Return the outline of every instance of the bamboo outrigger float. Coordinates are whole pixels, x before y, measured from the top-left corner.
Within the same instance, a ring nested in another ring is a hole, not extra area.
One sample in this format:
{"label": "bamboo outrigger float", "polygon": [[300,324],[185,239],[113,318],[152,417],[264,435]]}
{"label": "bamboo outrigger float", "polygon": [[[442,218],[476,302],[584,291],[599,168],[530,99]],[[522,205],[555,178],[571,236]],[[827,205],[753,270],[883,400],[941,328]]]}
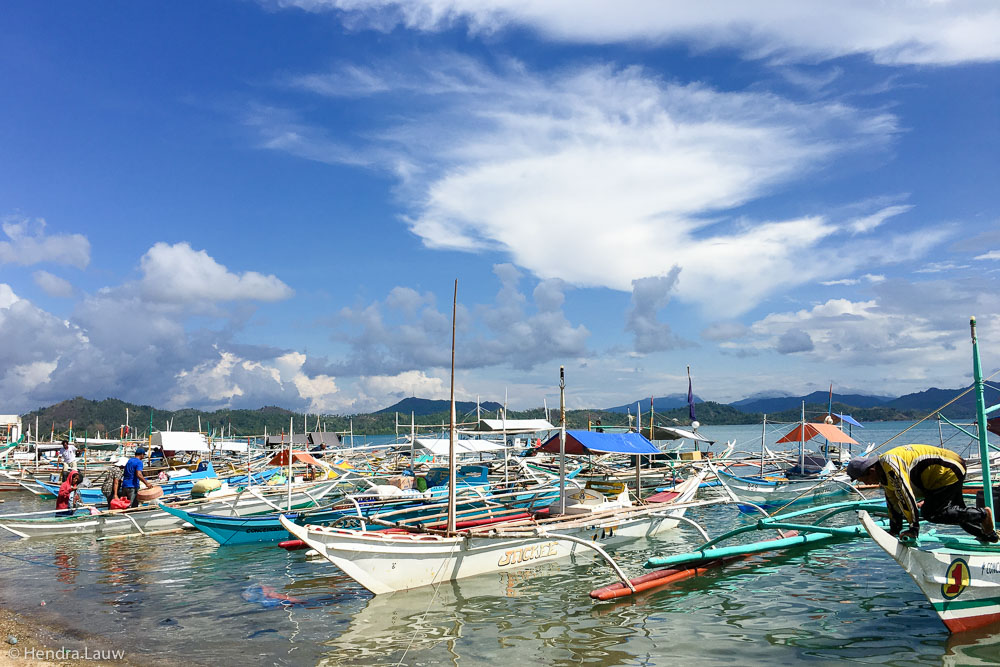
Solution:
{"label": "bamboo outrigger float", "polygon": [[[866,535],[860,525],[832,526],[825,523],[837,515],[862,510],[885,513],[885,500],[879,499],[851,501],[822,505],[774,516],[766,516],[755,523],[732,530],[706,542],[691,552],[665,557],[651,557],[643,566],[647,568],[663,568],[625,582],[614,583],[592,591],[589,596],[600,601],[606,601],[662,587],[686,579],[702,575],[708,570],[743,560],[754,554],[797,548],[809,548],[826,545],[832,542],[856,539]],[[747,533],[774,529],[778,533],[774,538],[746,544],[719,546],[727,541]],[[811,522],[803,522],[801,518],[810,515],[820,515]]]}
{"label": "bamboo outrigger float", "polygon": [[[916,543],[903,543],[875,524],[867,512],[859,512],[860,521],[878,545],[895,560],[913,578],[950,632],[960,632],[1000,622],[1000,544],[987,544],[968,536],[946,536],[933,531],[927,535],[921,534]],[[987,415],[1000,409],[1000,404],[986,408],[976,329],[976,320],[974,316],[970,322],[973,351],[974,392],[976,396],[978,436],[981,461],[990,461],[987,427]],[[985,505],[995,517],[990,466],[984,464],[982,472]]]}

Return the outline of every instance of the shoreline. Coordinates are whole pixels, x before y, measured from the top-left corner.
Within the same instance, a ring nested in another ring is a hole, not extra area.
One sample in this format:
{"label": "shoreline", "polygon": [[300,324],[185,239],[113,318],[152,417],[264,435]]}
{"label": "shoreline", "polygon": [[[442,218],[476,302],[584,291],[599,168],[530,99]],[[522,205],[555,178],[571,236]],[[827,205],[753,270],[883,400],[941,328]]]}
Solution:
{"label": "shoreline", "polygon": [[[166,662],[143,653],[118,646],[107,636],[79,631],[66,624],[13,610],[4,604],[0,609],[0,667],[43,667],[95,665],[118,665],[130,667],[170,667],[176,663]],[[17,638],[16,644],[7,643],[10,636]]]}

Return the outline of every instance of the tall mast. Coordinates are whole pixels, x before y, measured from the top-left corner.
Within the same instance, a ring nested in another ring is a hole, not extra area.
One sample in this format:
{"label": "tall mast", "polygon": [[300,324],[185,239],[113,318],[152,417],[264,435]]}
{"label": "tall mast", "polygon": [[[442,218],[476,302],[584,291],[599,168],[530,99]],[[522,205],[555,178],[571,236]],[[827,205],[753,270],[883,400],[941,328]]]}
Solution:
{"label": "tall mast", "polygon": [[981,460],[985,506],[995,516],[995,509],[993,505],[992,484],[991,477],[984,388],[976,330],[976,319],[973,315],[970,320],[970,324],[973,347],[973,370],[977,411],[977,426]]}
{"label": "tall mast", "polygon": [[559,515],[565,514],[565,457],[566,435],[565,383],[564,371],[564,367],[560,365],[560,380],[559,384],[560,390],[560,466],[559,489]]}
{"label": "tall mast", "polygon": [[457,303],[457,278],[454,285],[452,334],[451,359],[450,421],[449,438],[449,468],[447,532],[452,534],[455,530],[456,498],[456,476],[455,443],[456,414],[454,384],[455,368],[455,342]]}

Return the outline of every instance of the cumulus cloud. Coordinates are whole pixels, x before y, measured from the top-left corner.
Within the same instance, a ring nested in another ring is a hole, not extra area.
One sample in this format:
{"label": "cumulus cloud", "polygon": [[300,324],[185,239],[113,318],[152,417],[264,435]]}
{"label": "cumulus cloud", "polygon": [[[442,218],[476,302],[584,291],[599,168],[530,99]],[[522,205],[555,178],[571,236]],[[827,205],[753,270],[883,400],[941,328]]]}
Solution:
{"label": "cumulus cloud", "polygon": [[[257,407],[277,403],[293,409],[328,410],[351,404],[322,362],[291,351],[235,342],[253,303],[290,295],[290,290],[274,276],[233,272],[202,251],[196,252],[186,244],[157,244],[141,259],[141,279],[83,294],[66,320],[54,316],[15,294],[10,285],[0,284],[0,362],[0,391],[13,398],[11,409],[25,409],[79,395],[98,397],[108,396],[169,407]],[[49,293],[66,288],[56,276],[40,271],[33,276]],[[213,308],[212,303],[242,300],[248,305],[237,308]]]}
{"label": "cumulus cloud", "polygon": [[776,351],[781,354],[789,354],[812,351],[814,347],[813,341],[808,333],[799,329],[790,329],[781,335],[777,342]]}
{"label": "cumulus cloud", "polygon": [[[354,138],[354,153],[377,157],[379,165],[399,177],[398,194],[409,211],[404,220],[428,247],[467,251],[498,250],[541,279],[559,279],[571,285],[631,291],[632,280],[660,274],[670,265],[682,268],[674,298],[731,317],[747,311],[776,290],[831,276],[832,265],[804,259],[822,242],[826,253],[834,252],[844,226],[820,216],[757,221],[731,216],[732,209],[771,194],[853,150],[876,151],[888,144],[897,130],[895,117],[885,112],[868,112],[836,102],[799,103],[765,92],[722,92],[703,85],[668,83],[641,68],[594,65],[543,73],[530,72],[521,62],[502,61],[492,69],[466,56],[440,54],[410,59],[405,66],[374,63],[366,68],[341,64],[328,73],[289,78],[288,84],[338,99],[338,104],[362,104],[381,128]],[[344,161],[342,146],[317,157],[312,147],[324,145],[326,130],[297,123],[293,133],[307,149],[279,147],[312,160]],[[379,115],[378,99],[390,92],[406,114]],[[856,254],[844,251],[837,266],[841,272],[861,264]],[[282,123],[262,133],[262,137],[285,131]],[[885,220],[902,207],[880,213]]]}
{"label": "cumulus cloud", "polygon": [[46,221],[41,218],[32,219],[18,216],[6,216],[0,226],[8,240],[0,242],[0,264],[8,263],[25,266],[47,262],[72,266],[81,269],[86,268],[90,260],[90,245],[88,240],[80,234],[64,235],[49,235],[45,233]]}
{"label": "cumulus cloud", "polygon": [[977,256],[973,259],[980,260],[1000,260],[1000,250],[993,250],[986,253]]}
{"label": "cumulus cloud", "polygon": [[39,270],[32,273],[33,280],[48,296],[67,298],[73,296],[75,290],[70,282],[43,270]]}
{"label": "cumulus cloud", "polygon": [[872,286],[873,298],[860,301],[834,299],[792,312],[774,312],[752,323],[746,336],[738,341],[722,342],[722,350],[739,354],[795,353],[801,360],[814,362],[818,368],[849,367],[853,382],[870,381],[883,388],[901,391],[924,389],[928,386],[956,386],[966,382],[971,368],[968,323],[969,314],[979,315],[981,344],[984,350],[1000,348],[1000,286],[995,278],[981,275],[974,280],[954,281],[935,280],[917,281],[890,279]]}
{"label": "cumulus cloud", "polygon": [[692,345],[674,334],[669,324],[658,319],[658,314],[669,304],[671,292],[676,285],[680,267],[674,267],[667,275],[643,278],[633,281],[631,305],[627,313],[625,330],[633,334],[635,351],[642,354],[672,349]]}
{"label": "cumulus cloud", "polygon": [[[521,272],[509,264],[498,264],[493,269],[501,284],[493,303],[467,307],[460,304],[458,311],[458,348],[465,351],[457,355],[456,366],[465,369],[505,365],[520,369],[530,369],[542,362],[584,356],[589,332],[584,326],[571,324],[563,312],[564,286],[559,280],[540,281],[533,290],[531,300],[520,290]],[[397,287],[393,289],[384,301],[341,310],[340,315],[349,328],[337,335],[349,346],[348,358],[331,366],[341,375],[397,376],[408,371],[450,367],[451,312],[439,312],[432,294],[420,294],[408,288]]]}
{"label": "cumulus cloud", "polygon": [[168,244],[160,242],[156,244],[141,258],[140,265],[143,275],[139,285],[144,298],[164,303],[215,302],[244,300],[263,301],[276,301],[288,298],[293,294],[293,290],[273,275],[265,275],[252,271],[237,274],[231,273],[203,250],[197,252],[188,243]]}
{"label": "cumulus cloud", "polygon": [[528,27],[553,40],[586,43],[636,42],[685,44],[697,49],[729,48],[741,52],[748,58],[768,58],[785,61],[815,61],[862,53],[883,64],[949,64],[996,61],[1000,56],[1000,46],[994,36],[1000,32],[1000,9],[988,0],[930,0],[874,2],[863,0],[829,3],[822,0],[779,0],[762,4],[709,0],[697,3],[655,0],[626,0],[614,3],[556,0],[545,2],[526,2],[516,0],[261,0],[264,4],[318,11],[337,10],[347,25],[389,31],[400,25],[419,31],[441,31],[464,25],[471,33],[488,34],[509,28]]}

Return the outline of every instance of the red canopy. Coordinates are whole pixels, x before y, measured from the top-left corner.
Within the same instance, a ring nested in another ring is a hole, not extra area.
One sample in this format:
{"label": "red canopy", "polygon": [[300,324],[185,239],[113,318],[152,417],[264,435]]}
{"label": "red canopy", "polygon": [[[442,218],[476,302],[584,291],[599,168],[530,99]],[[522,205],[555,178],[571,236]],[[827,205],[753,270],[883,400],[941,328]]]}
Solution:
{"label": "red canopy", "polygon": [[798,442],[806,441],[816,437],[822,437],[831,442],[837,443],[856,444],[860,444],[846,434],[839,428],[835,425],[822,423],[808,423],[798,425],[794,429],[777,441],[777,443]]}
{"label": "red canopy", "polygon": [[[307,452],[303,451],[292,451],[293,461],[295,461],[309,465],[320,466],[319,462]],[[283,450],[269,461],[268,465],[275,466],[288,466],[288,450]]]}

